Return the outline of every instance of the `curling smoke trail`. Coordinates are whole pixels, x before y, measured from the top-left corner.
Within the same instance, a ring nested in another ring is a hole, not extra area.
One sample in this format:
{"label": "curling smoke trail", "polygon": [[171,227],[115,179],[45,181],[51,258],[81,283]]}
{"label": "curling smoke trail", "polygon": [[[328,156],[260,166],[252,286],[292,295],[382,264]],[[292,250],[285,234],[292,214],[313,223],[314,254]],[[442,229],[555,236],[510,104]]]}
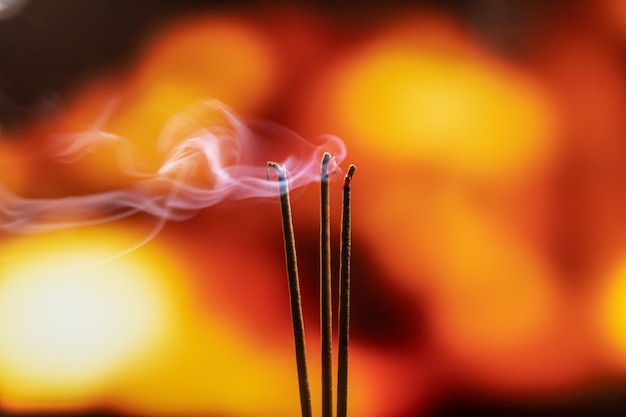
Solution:
{"label": "curling smoke trail", "polygon": [[316,142],[307,141],[284,128],[263,121],[247,127],[224,105],[216,101],[203,101],[173,117],[165,126],[158,141],[158,150],[166,155],[157,171],[147,172],[135,168],[131,162],[140,157],[127,139],[106,132],[103,127],[107,120],[98,120],[95,130],[82,134],[65,136],[58,142],[64,145],[53,152],[51,157],[67,162],[74,162],[95,149],[98,144],[115,141],[121,169],[137,181],[130,187],[85,195],[56,198],[24,198],[11,193],[5,187],[0,188],[0,230],[12,233],[33,233],[112,222],[141,212],[147,213],[165,221],[182,221],[191,217],[200,210],[224,201],[268,197],[265,167],[267,160],[278,161],[287,167],[293,189],[317,180],[317,164],[323,152],[331,152],[339,163],[345,158],[346,149],[342,141],[333,136],[323,136]]}

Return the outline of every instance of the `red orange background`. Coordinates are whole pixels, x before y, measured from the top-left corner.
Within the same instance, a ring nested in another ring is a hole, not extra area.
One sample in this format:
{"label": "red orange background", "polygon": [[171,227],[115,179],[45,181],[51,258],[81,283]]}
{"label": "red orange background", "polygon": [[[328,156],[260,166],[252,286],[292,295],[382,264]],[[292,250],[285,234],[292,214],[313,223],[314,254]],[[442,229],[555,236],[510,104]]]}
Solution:
{"label": "red orange background", "polygon": [[[117,65],[106,64],[59,89],[55,105],[6,124],[0,135],[0,181],[11,193],[30,198],[58,198],[130,187],[137,180],[118,167],[116,143],[96,144],[92,152],[68,164],[50,157],[49,146],[68,146],[78,132],[105,132],[132,142],[144,170],[157,169],[162,158],[156,144],[168,120],[204,98],[218,99],[233,109],[243,123],[270,119],[306,138],[333,133],[347,143],[347,162],[358,166],[353,183],[353,301],[349,411],[355,417],[461,415],[472,404],[485,404],[483,414],[576,412],[589,409],[610,413],[626,377],[626,84],[624,59],[626,13],[619,0],[562,2],[543,7],[537,2],[468,2],[467,10],[426,1],[422,5],[344,6],[260,3],[227,8],[201,2],[162,16],[144,30]],[[149,235],[158,220],[140,215],[103,225],[38,234],[3,233],[0,250],[0,405],[6,412],[85,413],[102,408],[115,415],[294,416],[299,409],[278,201],[269,191],[267,199],[220,203],[181,223],[170,222],[148,243],[128,252]],[[319,397],[318,190],[312,185],[294,194],[293,204],[314,402]],[[33,24],[30,15],[46,20],[37,0],[2,25]],[[334,247],[338,246],[341,180],[332,184]],[[18,60],[20,37],[3,59]]]}

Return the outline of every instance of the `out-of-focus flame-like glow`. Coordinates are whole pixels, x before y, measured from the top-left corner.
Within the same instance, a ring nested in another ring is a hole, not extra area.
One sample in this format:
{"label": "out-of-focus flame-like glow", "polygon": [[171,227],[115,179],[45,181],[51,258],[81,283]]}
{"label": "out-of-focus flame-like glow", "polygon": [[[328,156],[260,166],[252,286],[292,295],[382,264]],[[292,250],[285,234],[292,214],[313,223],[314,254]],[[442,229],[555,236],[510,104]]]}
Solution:
{"label": "out-of-focus flame-like glow", "polygon": [[[437,326],[443,330],[456,349],[462,352],[480,352],[483,361],[503,353],[524,349],[528,344],[545,335],[558,305],[555,288],[550,288],[552,278],[528,249],[515,245],[514,240],[490,226],[482,216],[460,210],[439,222],[438,233],[430,235],[429,242],[432,246],[433,263],[432,270],[436,270],[437,278],[433,283],[442,299],[442,309],[436,316],[436,320],[445,320],[445,325]],[[455,262],[445,262],[451,259]]]}
{"label": "out-of-focus flame-like glow", "polygon": [[[68,132],[105,133],[129,140],[142,156],[141,165],[147,169],[157,169],[161,162],[156,150],[156,142],[164,126],[173,115],[207,98],[221,101],[244,116],[248,116],[269,99],[276,86],[279,73],[272,48],[262,33],[241,17],[234,15],[203,15],[197,18],[187,18],[165,26],[149,39],[133,67],[123,73],[100,78],[77,90],[60,115],[33,130],[30,135],[40,139]],[[102,148],[96,153],[92,153],[72,166],[71,173],[78,176],[73,180],[88,188],[107,188],[127,186],[133,182],[118,170],[110,151]]]}
{"label": "out-of-focus flame-like glow", "polygon": [[596,328],[600,337],[601,345],[604,345],[606,355],[609,361],[621,368],[626,367],[626,258],[622,258],[613,269],[598,290],[592,304],[595,310],[591,313],[596,319]]}
{"label": "out-of-focus flame-like glow", "polygon": [[[546,10],[546,31],[522,26],[508,33],[516,60],[483,46],[471,28],[445,14],[406,8],[341,25],[305,8],[259,8],[186,17],[156,31],[126,70],[78,86],[60,111],[37,120],[0,146],[0,223],[2,232],[41,232],[115,220],[136,231],[146,225],[140,211],[158,217],[152,232],[120,241],[123,232],[94,241],[75,231],[53,232],[68,239],[58,244],[43,236],[23,237],[0,266],[0,395],[12,408],[107,407],[134,415],[215,415],[287,417],[297,414],[299,405],[277,206],[240,204],[218,214],[205,208],[222,201],[261,196],[276,198],[267,185],[265,162],[287,163],[292,188],[318,180],[321,152],[330,151],[341,163],[347,147],[360,175],[353,192],[354,253],[365,263],[353,265],[354,332],[351,340],[350,413],[359,416],[417,415],[441,393],[503,398],[544,398],[597,376],[624,377],[626,351],[624,263],[605,273],[624,249],[624,119],[626,98],[623,78],[624,4],[618,0],[601,0],[566,10],[534,5],[526,11]],[[319,193],[305,192],[293,200],[300,255],[311,381],[319,381],[319,339],[309,331],[318,317],[316,287]],[[106,322],[82,331],[85,321],[120,317],[135,291],[151,295],[153,280],[158,294],[137,308],[158,309],[164,288],[166,308],[155,313],[153,326],[134,332],[140,311],[116,330]],[[141,244],[153,239],[181,264],[175,272],[159,270],[163,254],[153,258]],[[286,129],[250,119],[267,116],[310,137],[329,132],[339,136],[306,141]],[[79,278],[66,256],[93,256],[95,262]],[[67,301],[84,306],[81,318],[64,313]],[[161,272],[183,287],[161,286]],[[126,271],[142,281],[125,288]],[[35,320],[45,308],[51,327]],[[67,332],[74,335],[45,343],[40,341]],[[117,245],[104,253],[98,251],[109,240]],[[132,333],[112,344],[118,330]],[[48,347],[42,355],[28,343]],[[119,295],[113,303],[105,302],[112,291]],[[313,397],[319,399],[318,384],[312,383]],[[165,227],[167,220],[188,220]],[[108,304],[122,307],[106,314]]]}
{"label": "out-of-focus flame-like glow", "polygon": [[505,392],[561,383],[578,371],[573,361],[580,357],[574,348],[566,354],[557,354],[568,339],[558,335],[567,331],[560,328],[566,300],[557,285],[555,273],[543,257],[471,197],[471,193],[457,185],[440,183],[436,192],[429,193],[406,178],[396,178],[379,192],[380,198],[363,207],[363,219],[385,218],[384,228],[362,227],[369,241],[375,242],[378,256],[386,260],[390,278],[395,280],[412,296],[423,300],[429,306],[432,334],[438,353],[457,366],[457,373],[466,375],[475,385]]}
{"label": "out-of-focus flame-like glow", "polygon": [[349,54],[330,74],[320,93],[316,93],[318,110],[332,125],[340,136],[358,143],[362,150],[397,159],[444,167],[462,174],[491,179],[522,175],[542,161],[549,150],[556,126],[551,106],[546,94],[529,79],[483,51],[466,35],[448,19],[418,17],[391,23],[389,29]]}
{"label": "out-of-focus flame-like glow", "polygon": [[[137,134],[142,137],[146,133],[142,125],[137,125],[137,116],[142,120],[153,115],[159,116],[159,112],[145,111],[150,108],[157,110],[175,103],[179,106],[189,104],[186,100],[202,97],[212,97],[228,103],[242,113],[247,114],[266,100],[275,90],[279,69],[273,56],[274,52],[265,35],[240,17],[216,15],[184,20],[166,28],[153,39],[143,56],[135,75],[134,91],[169,91],[171,99],[177,97],[182,103],[175,100],[149,100],[141,101],[142,105],[135,107],[135,111],[120,117],[121,126],[137,129]],[[167,94],[160,97],[167,98]]]}
{"label": "out-of-focus flame-like glow", "polygon": [[175,331],[171,333],[163,352],[149,367],[138,372],[131,368],[117,384],[116,389],[118,400],[116,407],[130,412],[156,416],[217,414],[229,414],[241,416],[287,416],[296,414],[299,406],[295,373],[288,353],[265,352],[257,347],[244,335],[219,318],[219,313],[213,317],[201,318],[192,299],[187,299],[188,305],[178,313]]}
{"label": "out-of-focus flame-like glow", "polygon": [[[131,412],[157,416],[214,414],[246,417],[269,416],[284,417],[298,415],[299,409],[297,378],[289,313],[289,302],[284,280],[284,264],[273,261],[273,249],[254,240],[265,229],[267,216],[257,213],[276,212],[255,207],[253,215],[243,216],[229,213],[204,230],[195,227],[184,234],[172,233],[173,228],[168,228],[158,239],[162,239],[190,260],[194,293],[201,298],[201,306],[194,305],[193,296],[186,303],[187,308],[178,314],[177,330],[171,334],[163,355],[155,359],[155,363],[141,372],[129,370],[117,387],[120,408]],[[421,403],[423,393],[414,394],[414,385],[395,386],[378,381],[401,380],[408,363],[406,358],[391,361],[375,349],[355,342],[351,347],[351,367],[350,408],[355,415],[373,417],[404,410],[416,402]],[[307,330],[307,348],[312,394],[314,398],[320,398],[320,374],[319,337],[314,330]],[[193,243],[200,241],[199,235],[207,238],[201,245]],[[310,322],[308,329],[314,329],[314,324]]]}
{"label": "out-of-focus flame-like glow", "polygon": [[[247,417],[271,416],[284,417],[298,415],[299,409],[297,377],[294,365],[293,350],[290,343],[268,349],[255,344],[247,335],[237,332],[225,322],[211,318],[199,320],[197,316],[181,316],[178,331],[173,333],[164,353],[150,369],[134,373],[130,370],[117,386],[118,398],[117,408],[144,415],[157,416],[214,414]],[[421,392],[416,396],[413,392],[413,386],[394,387],[389,384],[373,384],[372,379],[383,376],[390,379],[399,377],[406,369],[396,364],[391,366],[373,350],[363,349],[356,346],[352,358],[353,369],[350,396],[351,412],[363,417],[384,415],[393,411],[406,409],[409,398],[417,402],[423,401]],[[308,348],[312,397],[319,398],[321,394],[319,385],[312,382],[320,380],[320,361],[315,349]],[[317,346],[319,341],[314,337],[306,339],[309,346]],[[314,413],[319,408],[315,402]]]}
{"label": "out-of-focus flame-like glow", "polygon": [[2,249],[3,262],[0,279],[0,378],[4,403],[12,408],[53,407],[72,408],[94,402],[114,374],[141,356],[150,355],[163,341],[171,324],[168,316],[173,304],[165,280],[168,270],[163,260],[137,253],[113,260],[112,256],[124,249],[130,237],[118,230],[98,230],[87,233],[67,232],[16,241]]}

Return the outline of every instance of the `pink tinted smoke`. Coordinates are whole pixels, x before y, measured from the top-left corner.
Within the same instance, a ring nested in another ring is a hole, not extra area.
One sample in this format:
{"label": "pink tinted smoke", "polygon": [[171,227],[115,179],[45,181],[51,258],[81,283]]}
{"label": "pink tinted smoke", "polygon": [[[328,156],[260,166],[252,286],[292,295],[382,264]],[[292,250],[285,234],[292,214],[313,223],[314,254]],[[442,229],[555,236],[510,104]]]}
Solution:
{"label": "pink tinted smoke", "polygon": [[156,172],[143,172],[131,162],[141,158],[129,139],[112,135],[100,128],[84,134],[64,135],[50,156],[71,163],[104,142],[113,141],[123,144],[117,148],[120,165],[127,175],[137,179],[131,187],[84,195],[55,198],[25,198],[12,194],[4,188],[0,189],[0,229],[16,233],[35,232],[113,221],[140,212],[145,212],[161,219],[181,221],[189,218],[204,208],[228,201],[272,197],[266,176],[267,161],[274,161],[286,167],[292,190],[318,180],[321,159],[324,152],[332,153],[337,164],[345,159],[346,151],[344,143],[336,137],[328,135],[313,141],[305,139],[283,127],[264,121],[245,124],[227,107],[216,101],[206,100],[188,110],[173,116],[163,129],[158,142],[159,151],[166,156]]}

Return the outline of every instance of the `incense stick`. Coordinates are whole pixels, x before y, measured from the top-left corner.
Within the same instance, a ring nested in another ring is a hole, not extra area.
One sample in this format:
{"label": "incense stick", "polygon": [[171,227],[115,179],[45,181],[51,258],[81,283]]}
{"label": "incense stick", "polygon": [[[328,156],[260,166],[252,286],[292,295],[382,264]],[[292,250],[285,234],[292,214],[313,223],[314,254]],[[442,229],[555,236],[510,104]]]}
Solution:
{"label": "incense stick", "polygon": [[348,370],[349,321],[350,307],[350,272],[351,250],[351,191],[350,184],[353,175],[356,169],[355,165],[350,165],[344,180],[343,195],[342,226],[340,264],[340,286],[338,348],[337,416],[338,417],[347,417]]}
{"label": "incense stick", "polygon": [[320,243],[320,304],[321,326],[322,398],[322,417],[332,417],[333,410],[332,350],[332,283],[331,260],[330,227],[329,177],[328,168],[331,158],[330,153],[324,153],[321,165],[321,174],[320,178],[321,188],[321,219],[320,232],[321,236]]}
{"label": "incense stick", "polygon": [[295,241],[288,186],[285,167],[273,162],[268,162],[266,167],[275,169],[278,174],[278,179],[282,216],[283,230],[290,297],[291,312],[295,343],[296,357],[299,386],[302,417],[312,417],[312,408],[307,366],[305,345],[304,324],[302,310],[295,244]]}

